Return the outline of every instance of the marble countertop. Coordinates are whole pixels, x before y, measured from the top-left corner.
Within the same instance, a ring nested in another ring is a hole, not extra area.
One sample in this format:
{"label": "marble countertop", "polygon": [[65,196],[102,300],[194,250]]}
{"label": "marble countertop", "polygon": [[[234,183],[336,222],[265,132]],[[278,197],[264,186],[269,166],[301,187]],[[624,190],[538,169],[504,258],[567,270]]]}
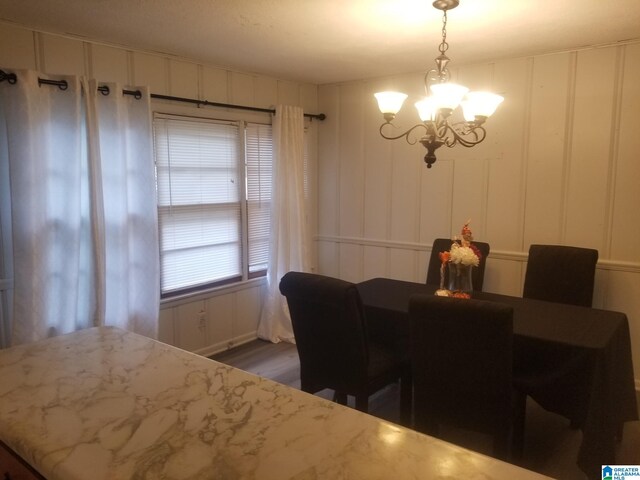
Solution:
{"label": "marble countertop", "polygon": [[447,478],[532,480],[546,477],[453,445],[185,351],[117,328],[89,328],[75,333],[0,351],[0,439],[49,480],[158,479],[300,479],[443,479]]}

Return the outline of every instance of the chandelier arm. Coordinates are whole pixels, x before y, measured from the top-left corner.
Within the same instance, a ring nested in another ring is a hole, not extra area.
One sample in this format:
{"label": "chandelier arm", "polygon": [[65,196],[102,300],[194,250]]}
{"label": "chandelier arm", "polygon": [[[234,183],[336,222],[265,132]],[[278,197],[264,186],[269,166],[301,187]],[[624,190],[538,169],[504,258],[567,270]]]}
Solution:
{"label": "chandelier arm", "polygon": [[427,126],[423,124],[417,124],[410,128],[404,132],[396,136],[391,136],[387,135],[383,132],[383,128],[387,125],[395,126],[391,122],[386,122],[380,125],[379,133],[382,137],[388,140],[394,140],[399,139],[404,137],[408,144],[412,145],[416,144],[420,139],[414,137],[413,142],[410,136],[413,131],[419,128],[424,128],[428,134],[429,130]]}
{"label": "chandelier arm", "polygon": [[486,130],[481,126],[473,126],[469,127],[469,122],[460,122],[453,125],[445,124],[443,130],[439,131],[440,135],[443,139],[446,146],[450,148],[458,144],[467,148],[472,147],[482,142],[486,137]]}

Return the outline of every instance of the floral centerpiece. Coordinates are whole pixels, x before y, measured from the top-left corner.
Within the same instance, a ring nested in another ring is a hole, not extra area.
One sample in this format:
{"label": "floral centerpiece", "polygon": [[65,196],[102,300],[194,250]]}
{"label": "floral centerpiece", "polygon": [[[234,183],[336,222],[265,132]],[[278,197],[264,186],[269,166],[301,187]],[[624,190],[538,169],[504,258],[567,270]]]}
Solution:
{"label": "floral centerpiece", "polygon": [[[472,289],[471,269],[478,266],[481,258],[481,254],[477,247],[472,243],[473,239],[472,233],[469,226],[470,220],[462,226],[460,238],[454,237],[450,250],[438,253],[441,261],[440,276],[440,288],[436,291],[436,295],[443,296],[449,296],[465,298],[470,298],[470,293]],[[448,266],[449,272],[449,288],[445,290],[445,271]]]}

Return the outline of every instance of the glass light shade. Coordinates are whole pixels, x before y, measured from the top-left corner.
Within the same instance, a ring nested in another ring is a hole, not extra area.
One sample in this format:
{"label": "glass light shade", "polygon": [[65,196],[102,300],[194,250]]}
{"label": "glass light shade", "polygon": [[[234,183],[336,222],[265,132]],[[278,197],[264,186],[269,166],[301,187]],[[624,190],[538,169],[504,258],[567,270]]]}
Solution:
{"label": "glass light shade", "polygon": [[388,91],[383,92],[379,92],[374,94],[378,102],[379,110],[380,108],[381,113],[391,113],[395,115],[401,108],[404,101],[408,95],[403,93]]}
{"label": "glass light shade", "polygon": [[436,115],[438,107],[433,97],[428,97],[414,104],[418,111],[419,117],[423,122],[428,121],[435,120]]}
{"label": "glass light shade", "polygon": [[466,100],[462,102],[463,113],[466,121],[474,121],[476,116],[488,117],[492,115],[500,104],[504,99],[503,97],[489,92],[469,92],[466,97]]}
{"label": "glass light shade", "polygon": [[438,108],[442,108],[454,110],[460,103],[465,94],[470,90],[463,86],[451,83],[440,83],[432,85],[430,88],[436,100],[435,100]]}

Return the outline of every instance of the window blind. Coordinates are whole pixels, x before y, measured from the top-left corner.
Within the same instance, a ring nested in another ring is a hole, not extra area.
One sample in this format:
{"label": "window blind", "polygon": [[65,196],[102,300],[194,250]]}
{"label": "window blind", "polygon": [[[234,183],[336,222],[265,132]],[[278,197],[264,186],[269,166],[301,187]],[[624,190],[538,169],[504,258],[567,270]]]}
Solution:
{"label": "window blind", "polygon": [[247,195],[248,241],[248,266],[250,274],[267,269],[268,264],[272,183],[271,177],[273,161],[272,125],[248,123],[245,132]]}
{"label": "window blind", "polygon": [[208,284],[242,276],[241,206],[240,143],[238,123],[174,117],[156,116],[154,120],[161,257],[161,286],[163,294],[190,287]]}

